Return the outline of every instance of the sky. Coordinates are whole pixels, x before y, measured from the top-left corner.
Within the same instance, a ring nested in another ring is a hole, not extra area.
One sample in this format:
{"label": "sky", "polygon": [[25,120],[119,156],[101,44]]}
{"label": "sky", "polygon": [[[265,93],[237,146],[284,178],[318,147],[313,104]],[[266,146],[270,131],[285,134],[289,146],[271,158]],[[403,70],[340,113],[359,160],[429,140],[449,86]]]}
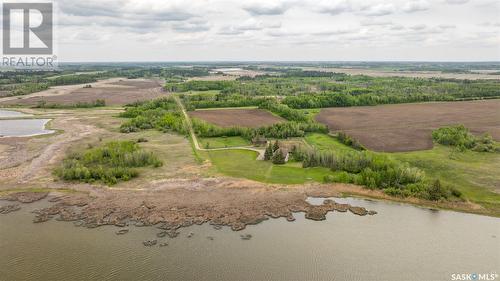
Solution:
{"label": "sky", "polygon": [[56,50],[60,61],[383,61],[500,61],[500,0],[494,0],[253,0],[237,1],[221,0],[54,0],[56,7]]}

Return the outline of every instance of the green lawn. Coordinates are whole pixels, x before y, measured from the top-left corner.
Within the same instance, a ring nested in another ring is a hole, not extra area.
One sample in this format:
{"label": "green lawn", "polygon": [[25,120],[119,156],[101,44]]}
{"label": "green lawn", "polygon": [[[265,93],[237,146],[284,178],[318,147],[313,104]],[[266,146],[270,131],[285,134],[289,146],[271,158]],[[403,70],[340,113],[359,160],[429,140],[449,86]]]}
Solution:
{"label": "green lawn", "polygon": [[331,150],[352,151],[356,151],[356,150],[348,146],[347,146],[340,142],[335,138],[325,134],[315,133],[310,134],[306,135],[305,139],[308,144],[320,150]]}
{"label": "green lawn", "polygon": [[199,142],[201,147],[204,148],[223,148],[228,147],[247,146],[251,144],[249,141],[241,137],[237,136],[233,137],[221,137],[203,138],[199,138]]}
{"label": "green lawn", "polygon": [[208,154],[218,172],[235,177],[245,178],[258,181],[271,183],[294,184],[304,183],[310,181],[315,181],[322,182],[325,175],[334,174],[329,169],[323,168],[309,168],[305,169],[295,163],[289,163],[285,165],[274,165],[267,161],[256,161],[257,154],[256,152],[244,150],[224,150],[222,151],[210,151]]}

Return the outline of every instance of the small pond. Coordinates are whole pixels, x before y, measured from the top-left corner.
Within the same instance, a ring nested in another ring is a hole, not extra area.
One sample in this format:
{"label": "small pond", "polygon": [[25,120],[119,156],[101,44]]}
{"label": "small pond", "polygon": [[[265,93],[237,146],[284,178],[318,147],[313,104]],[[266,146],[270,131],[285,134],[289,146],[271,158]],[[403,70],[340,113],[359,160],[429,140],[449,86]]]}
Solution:
{"label": "small pond", "polygon": [[46,124],[51,120],[49,119],[4,119],[7,118],[19,118],[31,116],[20,112],[7,110],[0,110],[0,130],[0,137],[23,137],[48,134],[55,132],[53,130],[49,130],[45,129]]}

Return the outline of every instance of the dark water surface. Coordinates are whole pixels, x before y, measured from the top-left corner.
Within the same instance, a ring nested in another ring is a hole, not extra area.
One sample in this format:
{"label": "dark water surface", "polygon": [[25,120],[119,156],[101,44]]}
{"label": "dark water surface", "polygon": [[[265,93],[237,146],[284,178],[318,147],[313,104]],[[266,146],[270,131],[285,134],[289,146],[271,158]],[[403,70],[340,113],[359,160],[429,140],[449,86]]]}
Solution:
{"label": "dark water surface", "polygon": [[[451,280],[451,273],[479,273],[500,272],[500,219],[489,217],[445,211],[435,211],[399,204],[348,198],[337,200],[378,211],[378,215],[361,217],[348,213],[329,213],[326,221],[318,222],[307,220],[299,213],[295,222],[288,222],[283,219],[269,220],[239,232],[234,232],[227,228],[216,230],[210,225],[196,226],[181,230],[179,237],[173,239],[155,237],[159,230],[153,227],[130,227],[130,233],[116,236],[117,227],[102,227],[95,229],[76,227],[71,223],[54,221],[38,224],[32,224],[33,215],[31,211],[48,204],[44,202],[22,205],[22,210],[6,215],[0,215],[0,280]],[[158,243],[169,242],[167,247],[144,247],[141,241],[158,238]],[[251,240],[243,240],[239,237],[244,234],[252,234]],[[0,201],[0,207],[10,203],[5,201]],[[322,202],[318,199],[310,199],[311,203]],[[187,237],[190,232],[195,233],[191,238]]]}

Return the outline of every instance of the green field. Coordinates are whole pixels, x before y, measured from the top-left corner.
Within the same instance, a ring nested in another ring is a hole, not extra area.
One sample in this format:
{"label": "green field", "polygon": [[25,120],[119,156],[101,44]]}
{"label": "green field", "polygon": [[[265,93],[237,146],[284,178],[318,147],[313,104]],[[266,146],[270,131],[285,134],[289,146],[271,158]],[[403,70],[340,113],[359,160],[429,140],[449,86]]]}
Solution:
{"label": "green field", "polygon": [[355,151],[355,149],[345,145],[337,140],[337,139],[325,134],[313,133],[314,134],[310,134],[306,135],[305,139],[308,144],[311,145],[320,150],[326,150],[347,151]]}
{"label": "green field", "polygon": [[498,192],[500,189],[500,157],[500,153],[488,153],[468,151],[464,152],[454,152],[451,148],[440,145],[435,145],[435,147],[431,150],[390,154],[395,158],[409,163],[425,171],[428,176],[440,179],[444,184],[448,184],[461,191],[465,198],[495,211],[495,213],[500,213],[500,194],[492,191],[496,190]]}
{"label": "green field", "polygon": [[203,138],[199,138],[199,142],[201,147],[206,148],[223,148],[230,147],[247,146],[251,144],[249,141],[241,137],[237,136],[235,137],[221,137]]}
{"label": "green field", "polygon": [[208,154],[217,171],[224,174],[235,177],[245,178],[258,181],[270,183],[295,184],[299,184],[312,181],[322,182],[325,175],[334,174],[329,169],[323,168],[311,168],[303,169],[299,163],[289,163],[285,165],[274,165],[267,161],[256,161],[257,153],[252,151],[242,150],[225,150],[221,151],[210,151]]}

